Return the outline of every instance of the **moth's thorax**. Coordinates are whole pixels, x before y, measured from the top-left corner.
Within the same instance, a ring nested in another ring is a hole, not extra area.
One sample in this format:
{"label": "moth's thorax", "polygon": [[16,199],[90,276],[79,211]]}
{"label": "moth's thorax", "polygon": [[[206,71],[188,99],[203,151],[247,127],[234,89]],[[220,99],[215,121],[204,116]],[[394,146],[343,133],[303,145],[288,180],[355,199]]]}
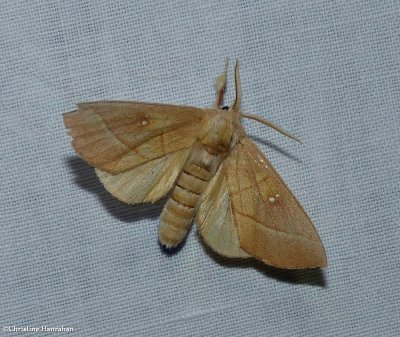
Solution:
{"label": "moth's thorax", "polygon": [[234,128],[232,116],[231,114],[223,110],[219,109],[205,109],[209,114],[210,118],[207,120],[206,125],[204,129],[204,133],[200,139],[200,143],[207,149],[207,151],[214,155],[226,155],[229,151],[231,147],[232,138],[234,133]]}

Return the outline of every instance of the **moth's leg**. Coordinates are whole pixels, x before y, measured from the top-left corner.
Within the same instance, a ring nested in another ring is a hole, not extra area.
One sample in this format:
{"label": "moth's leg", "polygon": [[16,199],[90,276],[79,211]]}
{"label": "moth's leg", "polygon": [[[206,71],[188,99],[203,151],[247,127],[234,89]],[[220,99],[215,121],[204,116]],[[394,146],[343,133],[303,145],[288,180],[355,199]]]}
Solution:
{"label": "moth's leg", "polygon": [[227,80],[227,72],[228,58],[225,58],[224,72],[216,78],[215,82],[216,92],[216,99],[214,105],[215,109],[216,108],[220,107],[223,103],[223,99]]}

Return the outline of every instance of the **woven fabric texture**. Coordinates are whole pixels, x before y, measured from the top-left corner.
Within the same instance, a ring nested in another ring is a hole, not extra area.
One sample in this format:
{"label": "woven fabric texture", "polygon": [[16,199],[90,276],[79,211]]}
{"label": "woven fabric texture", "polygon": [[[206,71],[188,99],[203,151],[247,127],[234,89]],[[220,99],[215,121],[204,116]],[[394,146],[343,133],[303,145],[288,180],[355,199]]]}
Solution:
{"label": "woven fabric texture", "polygon": [[[72,328],[74,336],[400,336],[399,248],[400,244],[400,1],[261,1],[188,1],[80,0],[58,1],[3,0],[0,11],[0,169],[0,310],[1,336],[19,335],[23,328]],[[243,111],[260,115],[296,134],[304,143],[300,145],[253,121],[243,121],[248,133],[269,158],[312,218],[326,247],[329,263],[327,270],[291,271],[276,270],[254,260],[236,261],[218,256],[205,247],[194,227],[182,249],[174,255],[167,255],[159,248],[157,236],[159,217],[163,204],[128,206],[119,202],[105,191],[92,169],[74,154],[62,120],[62,112],[73,110],[78,102],[113,99],[176,103],[204,107],[211,106],[214,99],[213,80],[223,70],[224,57],[230,57],[228,104],[233,96],[232,73],[235,57],[240,59],[243,90]],[[49,336],[49,332],[37,331],[23,335]]]}

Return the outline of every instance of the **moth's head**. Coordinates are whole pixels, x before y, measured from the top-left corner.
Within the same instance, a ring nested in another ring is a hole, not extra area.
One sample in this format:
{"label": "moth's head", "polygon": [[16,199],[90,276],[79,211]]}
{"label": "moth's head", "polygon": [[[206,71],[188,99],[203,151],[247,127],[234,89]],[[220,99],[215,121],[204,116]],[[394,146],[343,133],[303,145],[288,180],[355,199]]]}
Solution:
{"label": "moth's head", "polygon": [[200,142],[211,149],[213,153],[220,154],[226,154],[231,147],[233,135],[235,133],[235,129],[234,124],[232,120],[232,116],[221,108],[219,109],[211,108],[206,110],[210,111],[209,119],[207,117],[202,133],[200,137]]}
{"label": "moth's head", "polygon": [[[222,113],[226,113],[226,112],[230,114],[231,120],[233,124],[235,129],[240,129],[240,131],[240,133],[244,135],[244,129],[241,127],[240,120],[242,116],[242,113],[238,110],[234,110],[230,107],[228,106],[224,106],[220,108],[220,109]],[[239,131],[239,130],[235,130],[238,131]]]}

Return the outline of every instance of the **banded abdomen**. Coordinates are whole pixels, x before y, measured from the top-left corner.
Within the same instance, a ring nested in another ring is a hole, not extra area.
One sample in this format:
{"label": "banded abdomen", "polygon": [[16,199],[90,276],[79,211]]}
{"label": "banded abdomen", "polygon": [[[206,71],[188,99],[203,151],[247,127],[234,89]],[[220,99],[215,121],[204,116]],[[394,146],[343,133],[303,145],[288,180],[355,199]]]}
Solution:
{"label": "banded abdomen", "polygon": [[162,212],[159,230],[159,239],[161,243],[168,248],[176,247],[183,241],[186,236],[191,223],[195,214],[195,208],[201,194],[207,186],[209,181],[214,175],[218,166],[221,161],[221,157],[215,154],[210,153],[206,147],[201,145],[195,149],[185,165],[176,182],[172,192]]}

